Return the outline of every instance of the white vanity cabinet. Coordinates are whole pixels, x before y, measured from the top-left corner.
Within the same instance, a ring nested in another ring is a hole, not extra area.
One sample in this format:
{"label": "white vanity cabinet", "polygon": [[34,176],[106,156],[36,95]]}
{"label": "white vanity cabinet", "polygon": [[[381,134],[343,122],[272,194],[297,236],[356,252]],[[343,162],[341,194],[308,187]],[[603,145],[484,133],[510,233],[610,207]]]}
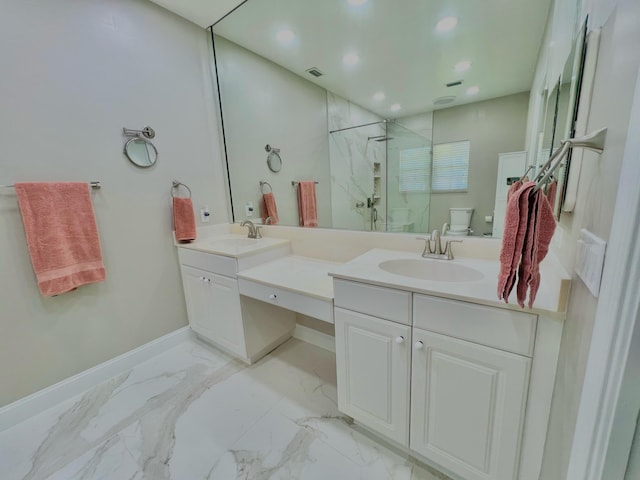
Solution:
{"label": "white vanity cabinet", "polygon": [[178,250],[189,323],[193,331],[204,340],[248,363],[253,363],[292,336],[296,323],[295,314],[268,304],[240,295],[236,274],[241,266],[253,266],[282,255],[283,251],[274,250],[239,259],[180,247]]}
{"label": "white vanity cabinet", "polygon": [[245,342],[239,291],[236,280],[225,276],[183,265],[182,272],[185,297],[189,321],[192,328],[197,334],[212,342],[217,343],[229,352],[242,357],[246,356]]}
{"label": "white vanity cabinet", "polygon": [[530,363],[528,358],[470,342],[414,328],[411,391],[411,432],[410,449],[469,480],[512,480],[517,478],[519,448],[525,409]]}
{"label": "white vanity cabinet", "polygon": [[520,478],[518,472],[537,319],[535,315],[488,307],[334,278],[335,298],[336,349],[339,409],[359,423],[405,447],[412,453],[466,480],[512,480]]}
{"label": "white vanity cabinet", "polygon": [[335,318],[338,397],[339,409],[368,427],[407,447],[409,436],[409,389],[411,358],[411,327],[340,308],[335,308]]}

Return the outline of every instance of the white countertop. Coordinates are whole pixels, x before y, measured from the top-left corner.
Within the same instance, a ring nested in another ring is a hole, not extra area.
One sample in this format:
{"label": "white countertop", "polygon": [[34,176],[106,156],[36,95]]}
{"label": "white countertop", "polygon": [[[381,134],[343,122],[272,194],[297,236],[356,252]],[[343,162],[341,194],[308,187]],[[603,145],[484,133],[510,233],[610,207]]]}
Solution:
{"label": "white countertop", "polygon": [[271,237],[265,237],[258,239],[248,239],[246,235],[230,234],[223,234],[209,237],[200,238],[193,242],[187,243],[175,243],[178,247],[226,256],[235,258],[239,258],[255,254],[270,249],[289,244],[290,240]]}
{"label": "white countertop", "polygon": [[[486,260],[458,257],[451,262],[480,271],[484,275],[481,279],[473,281],[439,282],[389,273],[378,266],[381,262],[399,259],[407,259],[425,263],[427,269],[430,262],[450,262],[445,260],[424,259],[417,253],[377,249],[372,249],[364,254],[329,270],[329,275],[334,277],[404,290],[477,303],[485,305],[522,311],[516,300],[515,288],[510,297],[510,304],[506,304],[497,298],[497,280],[499,269],[499,262]],[[532,310],[525,308],[526,312],[539,313],[558,318],[564,318],[570,282],[570,278],[555,260],[551,258],[541,264],[541,284]]]}
{"label": "white countertop", "polygon": [[255,267],[238,272],[237,277],[272,286],[279,287],[293,292],[299,293],[329,302],[333,301],[333,281],[328,272],[340,267],[341,263],[333,262],[294,255],[290,255]]}

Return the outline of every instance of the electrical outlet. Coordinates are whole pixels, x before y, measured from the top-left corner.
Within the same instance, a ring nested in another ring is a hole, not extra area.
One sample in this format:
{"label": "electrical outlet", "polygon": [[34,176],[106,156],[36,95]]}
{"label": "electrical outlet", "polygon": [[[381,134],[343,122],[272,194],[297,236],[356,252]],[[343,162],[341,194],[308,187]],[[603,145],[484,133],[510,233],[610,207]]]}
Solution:
{"label": "electrical outlet", "polygon": [[252,202],[247,202],[245,206],[245,216],[248,218],[253,216],[254,209],[253,204]]}
{"label": "electrical outlet", "polygon": [[210,221],[210,216],[209,207],[205,206],[200,209],[201,221],[203,223],[209,223]]}

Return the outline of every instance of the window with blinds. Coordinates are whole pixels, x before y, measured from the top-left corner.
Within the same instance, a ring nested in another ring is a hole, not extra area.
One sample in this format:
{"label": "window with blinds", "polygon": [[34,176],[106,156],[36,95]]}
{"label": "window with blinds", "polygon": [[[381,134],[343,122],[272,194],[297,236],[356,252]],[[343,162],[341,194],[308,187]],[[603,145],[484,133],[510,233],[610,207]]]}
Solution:
{"label": "window with blinds", "polygon": [[399,161],[399,190],[401,193],[412,192],[425,192],[430,182],[430,167],[429,163],[430,151],[428,147],[415,148],[400,150]]}
{"label": "window with blinds", "polygon": [[458,142],[443,143],[434,145],[432,178],[432,191],[441,193],[448,192],[465,192],[468,188],[468,175],[470,142],[468,141],[456,141]]}

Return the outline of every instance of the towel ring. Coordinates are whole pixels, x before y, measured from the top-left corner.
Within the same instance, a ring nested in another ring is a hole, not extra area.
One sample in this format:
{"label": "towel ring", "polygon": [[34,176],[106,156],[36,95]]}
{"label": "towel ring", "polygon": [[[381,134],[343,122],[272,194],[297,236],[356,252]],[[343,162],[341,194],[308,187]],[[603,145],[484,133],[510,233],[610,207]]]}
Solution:
{"label": "towel ring", "polygon": [[[260,189],[262,194],[264,195],[264,194],[273,192],[272,186],[269,183],[265,181],[260,181]],[[269,187],[269,191],[267,192],[265,192],[264,187],[267,186]]]}
{"label": "towel ring", "polygon": [[170,191],[171,197],[175,199],[174,190],[179,189],[180,186],[182,186],[187,190],[189,194],[189,195],[188,199],[192,197],[192,193],[189,187],[185,184],[176,180],[172,180],[172,187]]}

